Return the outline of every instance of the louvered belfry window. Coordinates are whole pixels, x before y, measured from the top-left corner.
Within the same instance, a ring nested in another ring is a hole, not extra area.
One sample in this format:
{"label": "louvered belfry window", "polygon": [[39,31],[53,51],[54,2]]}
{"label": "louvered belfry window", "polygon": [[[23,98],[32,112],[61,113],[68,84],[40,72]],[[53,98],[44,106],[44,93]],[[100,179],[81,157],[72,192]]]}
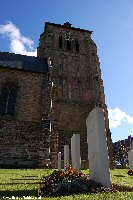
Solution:
{"label": "louvered belfry window", "polygon": [[67,50],[70,51],[71,51],[71,41],[67,40]]}
{"label": "louvered belfry window", "polygon": [[18,89],[17,86],[12,83],[8,83],[10,82],[6,83],[3,87],[1,91],[0,98],[0,114],[1,116],[6,115],[13,116],[15,113],[16,102],[17,94]]}

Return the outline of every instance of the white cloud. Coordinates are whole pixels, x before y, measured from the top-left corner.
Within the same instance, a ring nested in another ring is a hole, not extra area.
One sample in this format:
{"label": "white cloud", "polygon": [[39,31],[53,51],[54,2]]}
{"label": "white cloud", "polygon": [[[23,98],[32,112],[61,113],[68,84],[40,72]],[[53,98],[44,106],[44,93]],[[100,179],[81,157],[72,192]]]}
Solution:
{"label": "white cloud", "polygon": [[131,116],[128,114],[122,111],[118,108],[114,108],[116,109],[108,109],[109,116],[109,120],[110,128],[116,128],[122,124],[123,121],[124,123],[124,121],[130,124],[133,124],[133,116]]}
{"label": "white cloud", "polygon": [[10,48],[11,52],[13,52],[17,54],[19,54],[31,56],[37,56],[37,50],[35,49],[33,49],[34,42],[29,38],[22,35],[19,28],[12,23],[13,22],[8,22],[8,23],[4,25],[0,25],[0,34],[4,37],[8,37],[10,41]]}
{"label": "white cloud", "polygon": [[127,115],[126,117],[129,124],[133,124],[133,116]]}

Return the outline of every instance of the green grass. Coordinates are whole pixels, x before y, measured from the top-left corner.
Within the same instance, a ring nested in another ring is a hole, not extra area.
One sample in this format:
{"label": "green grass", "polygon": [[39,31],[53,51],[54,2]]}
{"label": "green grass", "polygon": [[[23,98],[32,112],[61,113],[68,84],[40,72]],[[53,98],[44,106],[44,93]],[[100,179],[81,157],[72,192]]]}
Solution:
{"label": "green grass", "polygon": [[[41,169],[0,169],[0,199],[8,199],[2,197],[9,197],[11,198],[12,196],[19,197],[18,199],[24,199],[23,196],[30,196],[34,199],[37,199],[38,195],[38,190],[40,183],[41,177],[44,176],[49,175],[52,171],[53,170]],[[83,200],[87,199],[92,200],[99,200],[101,199],[106,200],[104,199],[110,200],[114,199],[133,200],[133,176],[128,176],[127,174],[127,170],[125,169],[120,169],[118,170],[113,170],[111,171],[112,181],[113,185],[118,188],[120,192],[114,193],[100,193],[94,194],[80,195],[76,195],[67,197],[49,198],[42,198],[42,200],[48,199],[53,200],[53,199],[60,200],[73,200],[71,199]],[[83,170],[83,174],[84,173],[88,174],[88,170]]]}

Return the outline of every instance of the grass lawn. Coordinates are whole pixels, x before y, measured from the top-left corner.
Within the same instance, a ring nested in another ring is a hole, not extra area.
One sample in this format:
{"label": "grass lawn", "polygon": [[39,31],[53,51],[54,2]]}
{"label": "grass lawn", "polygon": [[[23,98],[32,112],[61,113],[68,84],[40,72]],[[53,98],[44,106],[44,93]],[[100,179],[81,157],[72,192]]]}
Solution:
{"label": "grass lawn", "polygon": [[[52,171],[53,170],[43,169],[0,169],[0,199],[10,199],[7,197],[13,197],[11,196],[20,197],[15,199],[24,199],[23,196],[30,196],[32,197],[27,199],[38,199],[38,191],[40,183],[41,177],[44,176],[49,175]],[[133,200],[133,176],[128,176],[127,173],[127,169],[116,169],[118,170],[113,170],[111,171],[112,181],[113,185],[121,192],[113,193],[99,193],[95,194],[79,195],[54,198],[42,198],[42,200],[48,199],[53,200],[51,199],[62,200],[73,200],[71,199],[83,200],[87,199],[92,200],[102,199],[105,200],[105,199],[109,200],[114,199],[112,200],[118,199],[129,200]],[[88,170],[83,170],[83,174],[84,173],[88,174]]]}

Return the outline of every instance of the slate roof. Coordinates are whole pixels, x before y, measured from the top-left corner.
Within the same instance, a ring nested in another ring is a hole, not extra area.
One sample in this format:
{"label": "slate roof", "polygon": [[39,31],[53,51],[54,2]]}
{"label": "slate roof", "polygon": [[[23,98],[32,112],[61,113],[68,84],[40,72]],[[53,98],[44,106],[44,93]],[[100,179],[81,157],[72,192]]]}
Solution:
{"label": "slate roof", "polygon": [[0,52],[0,65],[1,67],[16,68],[24,70],[39,72],[43,72],[47,73],[48,71],[48,65],[47,60],[43,59],[38,57],[28,56],[17,54],[5,52]]}

